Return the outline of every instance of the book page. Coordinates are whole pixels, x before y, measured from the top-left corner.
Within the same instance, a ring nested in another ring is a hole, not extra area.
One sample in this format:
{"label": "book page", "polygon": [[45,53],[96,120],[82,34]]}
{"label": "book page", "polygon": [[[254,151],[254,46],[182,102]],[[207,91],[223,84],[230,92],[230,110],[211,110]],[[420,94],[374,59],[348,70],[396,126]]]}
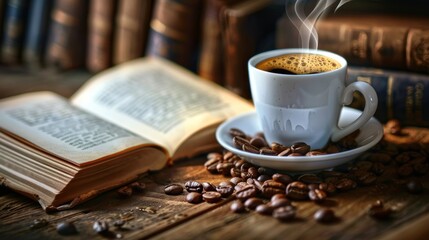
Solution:
{"label": "book page", "polygon": [[129,149],[134,148],[143,144],[148,144],[149,141],[115,125],[86,112],[71,106],[67,100],[55,94],[47,92],[38,92],[40,93],[25,94],[0,101],[0,128],[5,132],[11,133],[26,141],[59,157],[69,161],[75,164],[80,165]]}
{"label": "book page", "polygon": [[201,78],[168,61],[155,58],[143,58],[123,64],[99,74],[83,87],[72,99],[73,104],[139,135],[158,143],[168,149],[172,156],[178,146],[194,133],[198,131],[235,115],[253,110],[253,106],[247,101],[217,85]]}

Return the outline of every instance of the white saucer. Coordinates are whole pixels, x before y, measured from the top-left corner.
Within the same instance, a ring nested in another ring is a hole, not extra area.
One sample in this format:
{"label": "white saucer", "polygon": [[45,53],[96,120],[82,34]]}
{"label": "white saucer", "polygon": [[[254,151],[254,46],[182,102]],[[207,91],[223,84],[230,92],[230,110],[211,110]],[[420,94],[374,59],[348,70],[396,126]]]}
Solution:
{"label": "white saucer", "polygon": [[[241,115],[237,116],[226,121],[219,126],[216,131],[216,137],[218,142],[226,149],[241,157],[247,161],[256,165],[275,169],[293,171],[313,171],[331,168],[345,163],[352,160],[378,143],[383,136],[383,128],[379,121],[372,117],[360,130],[360,133],[356,140],[358,144],[357,148],[339,153],[313,156],[283,157],[254,154],[237,149],[233,144],[232,138],[229,134],[230,128],[237,128],[249,135],[254,135],[262,130],[255,111]],[[340,117],[339,126],[346,126],[360,116],[362,112],[348,107],[343,107]]]}

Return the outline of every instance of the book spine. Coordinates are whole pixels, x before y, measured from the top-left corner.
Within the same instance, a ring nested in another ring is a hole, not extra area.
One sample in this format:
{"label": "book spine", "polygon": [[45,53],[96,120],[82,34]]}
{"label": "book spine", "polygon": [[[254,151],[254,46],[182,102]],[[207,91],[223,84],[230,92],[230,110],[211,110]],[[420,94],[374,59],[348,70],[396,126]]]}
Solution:
{"label": "book spine", "polygon": [[111,66],[112,62],[112,56],[114,27],[114,23],[116,4],[116,0],[92,0],[89,7],[88,26],[87,58],[86,62],[88,70],[92,72],[99,72]]}
{"label": "book spine", "polygon": [[150,23],[150,28],[148,40],[147,55],[152,56],[156,56],[165,58],[177,63],[193,71],[196,71],[196,62],[198,51],[198,47],[201,11],[203,2],[199,0],[156,0],[154,4],[154,11],[152,19]]}
{"label": "book spine", "polygon": [[[375,117],[381,121],[385,122],[390,119],[398,119],[405,125],[423,127],[429,127],[429,75],[421,74],[410,72],[385,70],[370,68],[352,67],[348,67],[348,83],[356,81],[363,81],[368,83],[374,88],[377,93],[378,99],[378,108]],[[360,108],[363,107],[363,99],[357,95],[354,102],[354,107]]]}
{"label": "book spine", "polygon": [[199,75],[204,78],[215,82],[221,85],[225,84],[224,83],[224,47],[222,35],[221,16],[226,8],[244,0],[207,0],[205,6],[202,18],[201,43],[201,49],[199,57],[198,66],[197,70]]}
{"label": "book spine", "polygon": [[5,8],[5,16],[4,23],[3,36],[1,50],[1,54],[2,62],[6,64],[16,64],[21,61],[22,47],[24,36],[25,30],[28,1],[26,0],[7,0]]}
{"label": "book spine", "polygon": [[48,26],[50,18],[49,17],[51,12],[52,6],[52,0],[38,0],[36,1],[32,1],[29,8],[29,15],[27,25],[27,30],[26,37],[23,49],[23,61],[31,68],[39,68],[42,66],[43,56],[46,46],[46,39]]}
{"label": "book spine", "polygon": [[87,20],[86,21],[88,6],[86,0],[56,0],[53,7],[49,32],[46,60],[47,66],[61,70],[67,70],[83,66],[85,61]]}
{"label": "book spine", "polygon": [[224,61],[225,67],[225,87],[245,98],[250,98],[250,89],[248,77],[247,61],[255,54],[261,52],[273,49],[275,48],[275,36],[276,23],[284,12],[283,8],[278,6],[270,0],[262,0],[258,1],[247,1],[233,6],[225,10],[224,17],[223,27],[225,47],[225,57]]}
{"label": "book spine", "polygon": [[151,0],[120,0],[118,4],[119,6],[118,14],[116,20],[116,30],[114,39],[114,50],[113,63],[117,64],[143,56],[145,52],[150,19],[151,18],[153,1]]}
{"label": "book spine", "polygon": [[415,29],[407,27],[375,26],[368,26],[356,24],[337,23],[320,21],[317,26],[317,30],[319,35],[319,48],[337,53],[345,57],[350,64],[383,68],[388,68],[398,70],[410,70],[423,73],[429,73],[429,61],[425,60],[424,50],[429,44],[429,25],[427,29]]}

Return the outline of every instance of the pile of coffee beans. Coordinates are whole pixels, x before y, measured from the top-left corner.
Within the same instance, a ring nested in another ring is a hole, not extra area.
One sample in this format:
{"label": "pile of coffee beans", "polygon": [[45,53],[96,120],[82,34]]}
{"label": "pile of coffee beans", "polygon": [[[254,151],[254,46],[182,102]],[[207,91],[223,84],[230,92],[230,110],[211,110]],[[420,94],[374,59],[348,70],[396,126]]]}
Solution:
{"label": "pile of coffee beans", "polygon": [[263,133],[261,131],[253,136],[247,134],[241,130],[237,128],[230,128],[229,133],[232,138],[233,143],[235,147],[242,150],[250,153],[266,155],[287,157],[288,156],[314,156],[335,153],[352,149],[357,147],[356,137],[358,136],[359,130],[345,137],[336,143],[330,142],[324,149],[320,149],[312,150],[310,146],[304,142],[299,142],[295,143],[290,146],[286,146],[276,142],[268,143],[265,138]]}
{"label": "pile of coffee beans", "polygon": [[[381,142],[354,162],[330,170],[326,170],[315,173],[297,174],[293,175],[289,173],[254,165],[242,159],[228,150],[222,153],[211,153],[207,155],[207,160],[204,164],[205,169],[212,174],[220,174],[230,179],[215,186],[209,182],[200,183],[196,181],[189,181],[184,184],[187,191],[186,201],[193,204],[203,202],[213,203],[232,196],[237,199],[230,204],[231,211],[238,213],[253,211],[265,215],[270,215],[281,221],[290,221],[296,218],[297,208],[295,204],[300,201],[310,201],[319,204],[334,196],[338,193],[352,190],[356,188],[376,184],[379,178],[388,172],[390,178],[400,179],[404,183],[404,190],[415,195],[424,192],[424,188],[418,180],[419,176],[425,175],[429,170],[429,153],[426,145],[414,144],[396,145],[383,140]],[[331,143],[326,149],[313,151],[304,143],[297,143],[291,146],[285,146],[275,143],[269,147],[261,133],[251,138],[238,129],[231,129],[230,133],[236,146],[246,151],[262,154],[268,154],[284,156],[297,156],[334,153],[356,147],[356,133],[350,135],[335,144]],[[390,218],[395,211],[391,208],[387,207],[380,200],[368,207],[368,215],[374,219],[381,220]],[[331,208],[321,208],[313,214],[314,220],[323,223],[331,223],[336,222],[340,219]],[[179,184],[171,184],[166,186],[165,190],[166,194],[182,194],[184,188]],[[401,135],[401,129],[394,121],[386,126],[391,126],[392,130],[387,129],[387,134]]]}

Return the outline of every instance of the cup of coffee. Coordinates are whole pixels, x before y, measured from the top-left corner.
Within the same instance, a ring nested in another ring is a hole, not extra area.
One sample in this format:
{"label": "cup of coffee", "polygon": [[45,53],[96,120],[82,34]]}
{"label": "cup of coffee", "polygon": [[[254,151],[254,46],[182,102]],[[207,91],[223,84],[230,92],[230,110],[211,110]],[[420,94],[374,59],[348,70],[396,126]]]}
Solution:
{"label": "cup of coffee", "polygon": [[[267,141],[280,143],[289,146],[297,142],[305,142],[313,149],[321,149],[331,140],[335,142],[348,135],[363,126],[375,113],[378,101],[375,90],[368,84],[363,82],[354,82],[346,86],[346,79],[347,63],[344,58],[336,54],[322,50],[300,49],[281,49],[264,52],[253,56],[248,62],[249,75],[252,98],[263,130]],[[355,121],[348,125],[340,128],[338,124],[342,106],[352,103],[354,91],[359,91],[365,98],[365,107],[362,113]]]}

